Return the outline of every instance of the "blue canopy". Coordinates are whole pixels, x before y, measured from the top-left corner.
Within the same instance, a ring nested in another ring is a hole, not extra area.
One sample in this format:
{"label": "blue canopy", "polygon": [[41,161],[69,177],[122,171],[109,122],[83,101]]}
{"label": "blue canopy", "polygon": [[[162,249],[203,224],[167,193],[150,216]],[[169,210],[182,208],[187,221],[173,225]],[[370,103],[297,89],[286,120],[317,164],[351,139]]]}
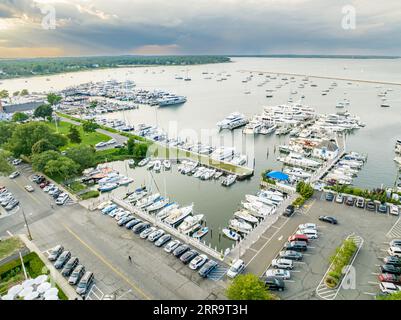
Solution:
{"label": "blue canopy", "polygon": [[289,178],[290,177],[286,174],[282,172],[278,171],[272,171],[268,173],[267,172],[266,177],[279,180],[288,180]]}

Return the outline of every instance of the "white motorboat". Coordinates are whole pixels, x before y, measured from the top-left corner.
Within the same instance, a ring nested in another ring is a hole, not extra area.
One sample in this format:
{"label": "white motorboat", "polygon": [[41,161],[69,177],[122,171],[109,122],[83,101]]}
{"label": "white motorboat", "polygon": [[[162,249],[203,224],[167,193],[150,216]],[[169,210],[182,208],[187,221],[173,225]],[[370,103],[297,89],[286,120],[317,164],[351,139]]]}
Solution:
{"label": "white motorboat", "polygon": [[243,130],[243,134],[258,134],[262,128],[262,122],[256,119],[252,119],[245,127]]}
{"label": "white motorboat", "polygon": [[241,126],[246,124],[248,121],[244,115],[238,112],[233,112],[224,119],[223,120],[218,122],[217,125],[220,130],[223,129],[233,129]]}
{"label": "white motorboat", "polygon": [[249,233],[252,229],[252,225],[244,221],[243,221],[236,219],[231,219],[229,222],[229,227],[234,230],[238,232],[245,233]]}
{"label": "white motorboat", "polygon": [[208,227],[203,227],[201,228],[194,233],[193,233],[192,237],[196,239],[200,239],[201,238],[208,233],[209,229]]}
{"label": "white motorboat", "polygon": [[260,202],[242,202],[243,207],[249,211],[249,213],[255,216],[260,217],[265,217],[271,214],[272,214],[275,209],[275,207],[273,206],[268,206]]}
{"label": "white motorboat", "polygon": [[148,157],[146,158],[145,158],[140,161],[139,160],[138,166],[142,166],[140,167],[147,165],[151,159]]}
{"label": "white motorboat", "polygon": [[223,172],[221,171],[216,171],[214,175],[214,179],[219,179],[223,174]]}
{"label": "white motorboat", "polygon": [[175,203],[171,203],[166,206],[156,214],[156,218],[161,220],[165,218],[169,215],[170,211],[174,209],[176,209],[180,206],[178,204],[174,202]]}
{"label": "white motorboat", "polygon": [[136,190],[132,194],[128,196],[127,200],[129,201],[127,202],[133,203],[141,199],[147,195],[148,193],[147,189],[141,188]]}
{"label": "white motorboat", "polygon": [[290,153],[287,157],[279,158],[278,157],[278,161],[280,161],[286,164],[295,165],[306,167],[319,167],[321,164],[317,161],[310,159],[305,158],[301,155],[296,153]]}
{"label": "white motorboat", "polygon": [[117,183],[106,183],[102,184],[102,185],[98,187],[98,191],[103,192],[107,192],[111,191],[115,189],[119,186]]}
{"label": "white motorboat", "polygon": [[176,225],[177,224],[183,220],[192,213],[193,207],[193,203],[192,205],[185,207],[180,208],[171,210],[169,214],[164,220],[164,222],[172,226]]}
{"label": "white motorboat", "polygon": [[[169,96],[158,100],[158,103],[159,107],[167,106],[172,105],[182,104],[186,102],[187,100],[188,99],[184,96]],[[186,78],[183,80],[188,81],[190,80],[190,78]]]}
{"label": "white motorboat", "polygon": [[235,148],[229,147],[220,147],[211,153],[210,157],[215,160],[222,161],[228,161],[232,159],[234,157],[235,153]]}
{"label": "white motorboat", "polygon": [[165,169],[166,170],[172,169],[171,168],[171,161],[166,159],[163,161],[163,165]]}
{"label": "white motorboat", "polygon": [[154,167],[155,163],[155,161],[151,160],[149,160],[147,165],[147,169],[150,170]]}
{"label": "white motorboat", "polygon": [[200,215],[188,216],[183,220],[183,222],[177,227],[178,231],[184,234],[186,234],[190,232],[192,228],[201,222],[204,216],[203,214],[198,214]]}
{"label": "white motorboat", "polygon": [[149,212],[155,211],[161,209],[167,205],[168,205],[169,201],[169,198],[160,197],[159,199],[158,199],[152,204],[145,209]]}
{"label": "white motorboat", "polygon": [[154,163],[153,170],[156,172],[160,172],[162,163],[161,162],[160,160],[155,160]]}
{"label": "white motorboat", "polygon": [[274,201],[266,197],[261,197],[248,194],[246,195],[245,196],[246,200],[251,203],[258,202],[260,202],[269,206],[275,206],[277,203]]}
{"label": "white motorboat", "polygon": [[113,172],[111,173],[110,173],[105,177],[99,180],[98,183],[100,185],[111,183],[115,183],[119,181],[121,177],[120,176],[118,173]]}
{"label": "white motorboat", "polygon": [[311,177],[312,175],[311,173],[307,172],[304,170],[303,169],[294,167],[295,168],[288,168],[284,169],[284,173],[288,174],[289,175],[304,179],[307,179]]}
{"label": "white motorboat", "polygon": [[200,177],[206,170],[209,170],[205,167],[201,167],[197,168],[197,169],[193,175],[193,177],[197,178],[201,178]]}
{"label": "white motorboat", "polygon": [[256,223],[258,223],[258,219],[250,214],[247,210],[239,210],[234,213],[234,217],[241,219],[247,222],[255,224]]}
{"label": "white motorboat", "polygon": [[140,200],[136,202],[136,207],[141,208],[141,209],[151,205],[154,202],[160,197],[160,194],[158,192]]}
{"label": "white motorboat", "polygon": [[240,234],[239,234],[236,232],[228,228],[223,228],[222,231],[223,235],[224,235],[230,239],[236,241],[238,241],[240,238]]}
{"label": "white motorboat", "polygon": [[224,186],[229,186],[236,182],[237,177],[236,175],[229,175],[223,179],[221,183]]}
{"label": "white motorboat", "polygon": [[237,155],[239,156],[235,156],[230,162],[236,165],[242,166],[246,164],[247,162],[247,156],[245,155]]}

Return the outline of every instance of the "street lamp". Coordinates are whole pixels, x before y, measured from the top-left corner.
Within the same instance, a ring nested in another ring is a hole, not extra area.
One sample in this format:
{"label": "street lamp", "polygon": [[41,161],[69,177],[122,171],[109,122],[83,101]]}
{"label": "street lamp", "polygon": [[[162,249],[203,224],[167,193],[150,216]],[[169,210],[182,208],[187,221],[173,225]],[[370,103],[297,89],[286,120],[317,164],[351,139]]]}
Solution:
{"label": "street lamp", "polygon": [[21,207],[24,219],[28,234],[29,240],[32,240],[32,238],[29,227],[25,214],[23,207],[22,209]]}

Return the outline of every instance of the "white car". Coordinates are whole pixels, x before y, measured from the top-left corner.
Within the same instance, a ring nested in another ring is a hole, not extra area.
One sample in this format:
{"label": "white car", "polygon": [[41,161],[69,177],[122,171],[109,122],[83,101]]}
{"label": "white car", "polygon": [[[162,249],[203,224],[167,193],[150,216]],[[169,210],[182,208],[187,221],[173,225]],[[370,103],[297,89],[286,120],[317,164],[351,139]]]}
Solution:
{"label": "white car", "polygon": [[14,165],[18,165],[21,164],[22,160],[20,159],[17,159],[13,160],[12,164]]}
{"label": "white car", "polygon": [[335,198],[335,202],[339,203],[343,203],[344,201],[344,197],[343,195],[339,193]]}
{"label": "white car", "polygon": [[98,205],[97,209],[100,210],[102,210],[107,206],[112,204],[112,201],[108,200],[110,201],[106,201]]}
{"label": "white car", "polygon": [[271,264],[272,266],[273,267],[279,269],[284,269],[289,270],[293,269],[293,261],[288,259],[278,258],[280,259],[273,259]]}
{"label": "white car", "polygon": [[393,283],[389,282],[381,282],[380,285],[380,290],[385,294],[391,294],[396,292],[401,291],[401,286],[398,286]]}
{"label": "white car", "polygon": [[317,230],[317,225],[313,223],[307,223],[303,224],[300,224],[298,228],[300,229],[298,230],[308,229],[312,229]]}
{"label": "white car", "polygon": [[390,214],[398,216],[399,214],[399,207],[393,204],[390,204]]}
{"label": "white car", "polygon": [[234,261],[231,266],[227,272],[227,276],[231,278],[235,278],[238,274],[242,273],[245,268],[245,264],[243,260],[239,259],[235,261]]}
{"label": "white car", "polygon": [[95,147],[95,148],[99,148],[107,146],[107,143],[105,142],[100,142],[96,144]]}
{"label": "white car", "polygon": [[157,230],[155,227],[151,227],[146,229],[140,233],[140,238],[145,239],[152,233]]}
{"label": "white car", "polygon": [[173,251],[180,245],[181,245],[181,242],[178,240],[173,240],[171,241],[165,246],[164,251],[168,252],[166,253],[171,253]]}
{"label": "white car", "polygon": [[19,176],[21,174],[17,171],[14,172],[9,175],[10,180],[11,179],[13,179]]}
{"label": "white car", "polygon": [[48,192],[56,186],[54,184],[50,184],[45,187],[43,189],[44,192]]}
{"label": "white car", "polygon": [[106,144],[109,145],[115,144],[118,142],[114,139],[109,140]]}
{"label": "white car", "polygon": [[58,198],[57,198],[55,203],[58,205],[64,205],[69,198],[69,195],[67,193],[64,193],[60,194]]}
{"label": "white car", "polygon": [[165,234],[164,230],[160,229],[157,230],[153,232],[148,236],[148,240],[152,242],[153,242],[158,239]]}
{"label": "white car", "polygon": [[387,251],[390,256],[401,257],[401,248],[399,247],[392,246],[387,250],[389,251]]}
{"label": "white car", "polygon": [[205,254],[201,254],[193,259],[189,264],[189,268],[193,270],[196,270],[203,266],[208,260],[208,258]]}
{"label": "white car", "polygon": [[281,269],[270,269],[265,272],[266,277],[275,277],[280,278],[284,280],[289,280],[291,277],[290,271]]}
{"label": "white car", "polygon": [[34,188],[30,185],[26,185],[24,188],[27,190],[25,191],[32,192],[34,191]]}
{"label": "white car", "polygon": [[316,230],[314,229],[301,229],[296,232],[296,234],[302,234],[307,236],[309,240],[310,239],[316,239],[318,238],[318,234]]}

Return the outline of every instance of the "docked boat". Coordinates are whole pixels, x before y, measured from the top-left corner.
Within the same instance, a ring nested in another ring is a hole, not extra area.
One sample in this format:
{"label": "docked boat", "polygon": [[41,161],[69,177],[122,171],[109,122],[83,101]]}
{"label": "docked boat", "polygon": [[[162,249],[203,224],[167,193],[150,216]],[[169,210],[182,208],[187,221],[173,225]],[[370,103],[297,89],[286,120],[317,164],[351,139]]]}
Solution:
{"label": "docked boat", "polygon": [[243,207],[249,211],[249,213],[257,217],[263,218],[273,213],[274,209],[275,211],[275,206],[269,206],[260,202],[242,202]]}
{"label": "docked boat", "polygon": [[273,126],[264,126],[260,129],[259,133],[265,135],[270,134],[276,131],[277,128],[276,125],[271,125]]}
{"label": "docked boat", "polygon": [[201,238],[208,233],[209,229],[208,227],[203,227],[201,228],[195,232],[193,233],[192,237],[196,239],[200,239]]}
{"label": "docked boat", "polygon": [[129,159],[131,160],[128,160],[128,165],[131,167],[135,166],[135,161],[133,159]]}
{"label": "docked boat", "polygon": [[192,213],[193,207],[193,205],[190,205],[190,206],[179,208],[171,210],[169,214],[164,220],[164,222],[172,226],[173,226],[179,223]]}
{"label": "docked boat", "polygon": [[258,134],[262,128],[262,122],[258,120],[254,119],[252,119],[245,127],[243,130],[243,134]]}
{"label": "docked boat", "polygon": [[292,176],[303,179],[309,179],[312,175],[312,174],[300,168],[299,168],[293,167],[295,168],[288,168],[284,169],[284,173],[285,173]]}
{"label": "docked boat", "polygon": [[147,169],[148,170],[152,170],[153,166],[154,168],[155,162],[156,161],[151,160],[149,162],[148,160]]}
{"label": "docked boat", "polygon": [[167,205],[161,210],[156,214],[156,218],[161,220],[165,218],[169,215],[170,211],[174,209],[176,209],[180,206],[178,204],[174,202]]}
{"label": "docked boat", "polygon": [[121,186],[126,186],[133,182],[135,180],[129,177],[124,177],[122,178],[118,181],[118,184]]}
{"label": "docked boat", "polygon": [[241,219],[247,222],[255,224],[256,223],[258,223],[258,219],[250,214],[247,210],[239,210],[234,213],[234,217]]}
{"label": "docked boat", "polygon": [[98,181],[98,184],[101,185],[112,183],[115,183],[119,181],[121,177],[120,176],[118,173],[113,172],[108,174],[107,175],[107,176],[103,178]]}
{"label": "docked boat", "polygon": [[210,157],[215,160],[220,161],[228,161],[232,159],[234,157],[235,153],[235,148],[229,147],[220,147],[211,153]]}
{"label": "docked boat", "polygon": [[155,160],[154,163],[153,170],[156,172],[160,172],[162,163],[161,162],[160,160]]}
{"label": "docked boat", "polygon": [[224,186],[229,186],[235,183],[235,182],[237,178],[237,176],[235,175],[229,175],[223,179],[221,183]]}
{"label": "docked boat", "polygon": [[166,170],[172,169],[171,168],[171,161],[166,159],[164,160],[163,161],[163,166],[165,169]]}
{"label": "docked boat", "polygon": [[235,156],[230,162],[236,165],[242,166],[246,164],[247,162],[247,156],[245,155],[237,155],[239,156]]}
{"label": "docked boat", "polygon": [[133,203],[141,199],[147,195],[148,194],[148,190],[147,192],[146,188],[140,188],[136,190],[132,193],[132,194],[128,196],[127,200],[131,203]]}
{"label": "docked boat", "polygon": [[136,207],[137,207],[141,209],[145,208],[145,207],[149,206],[155,202],[160,196],[159,192],[142,199],[138,201],[137,200]]}
{"label": "docked boat", "polygon": [[190,232],[192,228],[201,222],[204,216],[203,214],[198,214],[200,215],[188,216],[183,220],[183,222],[177,227],[178,231],[184,234],[186,234]]}
{"label": "docked boat", "polygon": [[145,209],[149,212],[155,211],[161,209],[167,205],[168,205],[169,201],[169,198],[160,197],[159,199],[158,199],[152,204]]}
{"label": "docked boat", "polygon": [[269,206],[274,206],[278,203],[266,197],[255,196],[253,195],[248,194],[246,195],[245,196],[246,200],[251,203],[259,202]]}
{"label": "docked boat", "polygon": [[223,228],[222,231],[223,235],[224,235],[230,239],[236,241],[240,240],[240,234],[228,228]]}
{"label": "docked boat", "polygon": [[115,189],[119,186],[118,183],[106,183],[98,187],[98,191],[103,192],[107,192],[111,191]]}
{"label": "docked boat", "polygon": [[223,174],[223,172],[221,171],[216,171],[213,177],[215,178],[213,179],[219,179]]}
{"label": "docked boat", "polygon": [[151,159],[148,157],[146,158],[145,158],[140,161],[139,160],[138,166],[142,167],[143,166],[147,165]]}
{"label": "docked boat", "polygon": [[231,219],[229,222],[229,227],[234,230],[238,232],[245,233],[249,233],[252,229],[252,225],[244,221],[236,219]]}
{"label": "docked boat", "polygon": [[[187,100],[188,99],[184,96],[167,96],[169,97],[165,97],[157,101],[160,108],[161,107],[172,105],[182,104],[186,102]],[[183,80],[187,81],[187,77]]]}
{"label": "docked boat", "polygon": [[233,112],[224,119],[223,120],[218,122],[217,126],[220,130],[223,129],[229,129],[231,130],[239,127],[244,125],[248,123],[248,121],[244,115],[238,112]]}
{"label": "docked boat", "polygon": [[394,160],[397,164],[401,165],[401,157],[400,156],[396,156],[394,159]]}

